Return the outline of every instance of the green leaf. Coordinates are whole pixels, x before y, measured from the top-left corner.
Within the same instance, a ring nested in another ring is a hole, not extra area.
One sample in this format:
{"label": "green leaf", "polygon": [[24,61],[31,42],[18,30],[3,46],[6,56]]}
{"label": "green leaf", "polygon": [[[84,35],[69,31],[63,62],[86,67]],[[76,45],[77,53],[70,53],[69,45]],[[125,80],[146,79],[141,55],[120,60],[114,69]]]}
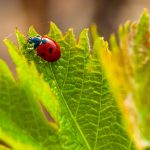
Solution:
{"label": "green leaf", "polygon": [[[138,150],[142,149],[142,150],[150,148],[150,135],[146,132],[150,130],[150,120],[149,116],[150,112],[150,104],[149,100],[150,94],[150,87],[149,89],[150,80],[149,75],[150,77],[150,46],[149,37],[150,33],[149,26],[149,16],[147,10],[144,11],[138,23],[132,23],[128,22],[124,25],[120,26],[119,31],[119,45],[116,39],[118,39],[112,34],[110,42],[112,53],[108,54],[108,51],[105,49],[101,52],[100,57],[102,59],[103,65],[113,92],[117,100],[119,106],[124,118],[124,125],[125,123],[127,128],[130,136],[133,137],[135,143]],[[109,61],[107,64],[107,59]]]}
{"label": "green leaf", "polygon": [[50,29],[51,29],[48,34],[48,36],[57,41],[59,39],[60,41],[63,37],[62,36],[62,34],[58,27],[52,22],[50,24]]}
{"label": "green leaf", "polygon": [[[148,12],[149,11],[145,10],[144,11],[137,26],[136,32],[134,38],[134,61],[135,81],[137,85],[136,93],[137,91],[137,96],[136,100],[137,106],[141,114],[142,119],[141,123],[143,127],[142,131],[141,131],[143,135],[149,142],[149,148],[150,146],[150,135],[146,133],[150,128],[150,120],[148,116],[149,116],[150,110],[150,104],[149,100],[150,94],[149,95],[150,91],[149,85],[150,83],[149,75],[150,77],[150,46],[149,37],[150,33],[149,26],[150,26],[149,21],[149,17]],[[144,106],[144,110],[143,108]]]}
{"label": "green leaf", "polygon": [[[42,76],[38,72],[33,64],[28,64],[23,56],[19,55],[15,45],[11,42],[9,40],[5,40],[5,44],[6,44],[9,50],[11,56],[16,64],[17,78],[18,79],[14,79],[7,66],[1,59],[0,64],[1,65],[0,72],[0,119],[1,117],[0,124],[0,139],[8,144],[12,149],[21,150],[25,149],[34,150],[32,149],[38,150],[61,149],[59,142],[58,134],[58,123],[59,111],[58,113],[59,108],[58,103],[55,96],[47,84],[43,80]],[[43,108],[49,112],[50,120],[47,119],[48,113],[46,117]]]}
{"label": "green leaf", "polygon": [[[25,102],[27,96],[24,94],[23,95],[23,90],[18,88],[17,85],[9,70],[6,64],[1,60],[0,61],[0,66],[1,64],[0,73],[0,107],[0,119],[1,117],[0,126],[0,139],[1,139],[7,143],[11,147],[19,150],[22,146],[22,149],[37,149],[38,147],[35,145],[38,144],[40,150],[40,148],[41,146],[37,143],[34,141],[32,137],[27,134],[27,132],[22,132],[20,127],[24,125],[24,126],[28,124],[27,121],[29,121],[30,117],[28,119],[28,117],[32,111],[30,113],[30,110],[25,112],[25,110],[18,113],[16,112],[19,111],[18,107],[21,106],[19,103],[15,103],[18,101],[24,100]],[[21,116],[25,118],[21,120],[20,121]],[[22,103],[23,103],[23,105],[27,104],[24,102],[19,102]],[[18,118],[18,115],[20,115],[20,118]],[[23,122],[20,122],[24,120],[24,124]],[[22,108],[24,107],[20,107],[20,109]],[[15,143],[19,142],[18,143],[18,144]],[[26,96],[26,97],[22,97],[25,96]]]}
{"label": "green leaf", "polygon": [[93,44],[97,38],[100,37],[100,36],[98,32],[97,25],[93,23],[92,25],[91,23],[90,30],[92,41]]}
{"label": "green leaf", "polygon": [[[75,45],[74,35],[73,37],[72,31],[68,31],[64,39],[59,29],[52,22],[50,31],[48,35],[52,38],[58,42],[61,48],[62,54],[61,58],[56,62],[51,63],[41,60],[37,55],[37,59],[32,58],[39,72],[43,73],[45,81],[48,82],[51,88],[56,95],[59,102],[60,109],[59,124],[59,137],[61,145],[64,149],[106,149],[115,149],[117,150],[134,149],[132,143],[129,139],[121,122],[121,116],[111,92],[106,78],[99,60],[98,54],[102,48],[98,46],[104,41],[97,39],[93,48],[92,56],[90,53],[90,49],[88,35],[88,30],[84,29],[81,33],[79,37],[79,41],[77,45]],[[103,46],[107,48],[107,44]]]}
{"label": "green leaf", "polygon": [[74,47],[76,45],[76,41],[73,31],[73,29],[68,29],[68,30],[65,35],[64,40],[65,42],[69,44],[69,46]]}
{"label": "green leaf", "polygon": [[[38,36],[40,34],[38,34],[33,26],[30,26],[28,33],[28,36],[31,37]],[[18,37],[18,39],[19,39],[19,38]]]}
{"label": "green leaf", "polygon": [[26,43],[26,40],[23,34],[20,33],[18,29],[16,29],[16,34],[18,41],[19,49],[21,49],[21,51],[24,47]]}

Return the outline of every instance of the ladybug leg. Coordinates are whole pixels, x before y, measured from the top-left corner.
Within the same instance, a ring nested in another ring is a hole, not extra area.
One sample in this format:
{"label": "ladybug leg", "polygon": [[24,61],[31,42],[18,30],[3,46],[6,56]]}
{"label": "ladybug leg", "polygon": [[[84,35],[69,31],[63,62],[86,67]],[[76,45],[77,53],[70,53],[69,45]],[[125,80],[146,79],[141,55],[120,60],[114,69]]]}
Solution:
{"label": "ladybug leg", "polygon": [[26,51],[24,51],[24,54],[28,54],[33,52],[34,50],[33,45],[31,48],[31,44],[29,44],[25,47]]}
{"label": "ladybug leg", "polygon": [[44,60],[42,59],[44,58],[38,57],[40,63],[43,63]]}
{"label": "ladybug leg", "polygon": [[35,49],[32,47],[28,47],[26,52],[29,53],[30,53]]}

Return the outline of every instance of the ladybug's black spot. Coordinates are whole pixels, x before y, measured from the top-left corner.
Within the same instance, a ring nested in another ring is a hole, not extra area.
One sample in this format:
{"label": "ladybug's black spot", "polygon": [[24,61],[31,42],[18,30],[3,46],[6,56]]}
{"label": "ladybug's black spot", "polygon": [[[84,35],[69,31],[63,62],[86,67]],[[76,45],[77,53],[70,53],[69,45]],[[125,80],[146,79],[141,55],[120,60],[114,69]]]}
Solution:
{"label": "ladybug's black spot", "polygon": [[49,48],[49,53],[52,53],[53,49],[54,48]]}
{"label": "ladybug's black spot", "polygon": [[45,57],[45,53],[42,53],[41,56],[44,57]]}

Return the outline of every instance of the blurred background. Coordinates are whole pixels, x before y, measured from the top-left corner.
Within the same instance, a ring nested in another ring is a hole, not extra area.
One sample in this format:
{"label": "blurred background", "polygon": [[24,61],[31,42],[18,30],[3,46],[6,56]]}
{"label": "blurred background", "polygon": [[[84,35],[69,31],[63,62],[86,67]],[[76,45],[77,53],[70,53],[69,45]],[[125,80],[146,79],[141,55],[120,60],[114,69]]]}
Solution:
{"label": "blurred background", "polygon": [[36,29],[41,35],[47,33],[49,29],[49,22],[51,21],[55,22],[58,27],[65,33],[66,29],[70,27],[74,28],[74,32],[77,37],[82,29],[89,26],[93,21],[98,25],[98,29],[101,35],[107,40],[109,39],[109,35],[113,32],[117,32],[118,26],[128,20],[138,20],[139,16],[143,10],[143,8],[147,8],[150,13],[150,0],[7,0],[3,1],[1,0],[0,3],[0,57],[6,60],[11,68],[14,66],[3,43],[3,38],[8,38],[16,42],[14,31],[17,26],[21,32],[22,32],[26,35],[28,29],[30,25],[34,25]]}

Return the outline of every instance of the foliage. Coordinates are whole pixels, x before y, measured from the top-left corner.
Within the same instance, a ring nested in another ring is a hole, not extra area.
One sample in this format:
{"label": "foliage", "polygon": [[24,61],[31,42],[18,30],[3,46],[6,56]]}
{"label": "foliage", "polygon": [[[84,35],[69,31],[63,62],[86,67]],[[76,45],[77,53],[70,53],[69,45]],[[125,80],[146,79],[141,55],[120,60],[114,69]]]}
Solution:
{"label": "foliage", "polygon": [[[148,145],[142,145],[143,137],[148,141],[150,136],[145,133],[149,130],[149,125],[146,119],[149,109],[148,101],[149,65],[149,44],[148,17],[147,12],[144,12],[139,24],[132,24],[128,23],[124,26],[121,26],[119,31],[120,45],[117,44],[115,36],[111,36],[111,53],[108,49],[108,44],[99,36],[95,26],[91,27],[92,31],[93,47],[91,51],[90,47],[88,33],[88,29],[84,29],[81,33],[77,42],[71,28],[63,35],[56,25],[51,22],[48,36],[60,44],[62,54],[61,58],[58,62],[49,63],[37,56],[36,52],[33,48],[33,45],[28,44],[27,40],[19,30],[15,30],[18,41],[18,47],[6,38],[4,41],[15,64],[17,75],[14,77],[4,61],[0,59],[0,119],[0,149],[9,149],[22,150],[26,149],[30,150],[77,150],[128,150],[135,149],[132,138],[136,145],[137,149],[144,148]],[[33,27],[29,27],[28,37],[39,35]],[[144,128],[139,131],[139,117],[143,118],[140,123]],[[145,110],[142,110],[143,102],[143,98],[145,101]],[[134,122],[130,119],[134,118]]]}
{"label": "foliage", "polygon": [[110,39],[110,45],[111,53],[104,47],[99,55],[103,64],[107,76],[112,89],[124,118],[124,122],[128,131],[129,135],[134,139],[137,149],[144,149],[150,146],[150,136],[148,132],[150,128],[150,120],[149,116],[150,112],[150,104],[149,100],[150,96],[150,90],[149,86],[150,82],[149,74],[150,70],[150,41],[149,20],[149,16],[147,10],[144,11],[140,19],[139,23],[135,23],[127,22],[124,26],[120,26],[118,35],[119,39],[119,44],[118,44],[116,36],[113,34]]}

